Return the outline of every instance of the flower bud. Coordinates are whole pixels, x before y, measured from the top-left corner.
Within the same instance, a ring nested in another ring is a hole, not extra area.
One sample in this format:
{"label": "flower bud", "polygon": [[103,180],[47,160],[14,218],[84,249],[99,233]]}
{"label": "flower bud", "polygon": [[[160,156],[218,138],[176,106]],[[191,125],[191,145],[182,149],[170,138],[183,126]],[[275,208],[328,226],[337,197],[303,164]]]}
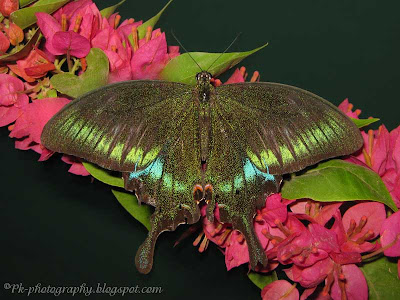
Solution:
{"label": "flower bud", "polygon": [[24,38],[24,34],[22,29],[17,25],[13,23],[10,23],[8,29],[6,26],[4,29],[6,33],[11,44],[14,46],[18,45],[21,41],[22,42]]}
{"label": "flower bud", "polygon": [[10,42],[7,37],[6,37],[2,31],[0,31],[0,55],[2,55],[7,51],[10,46]]}
{"label": "flower bud", "polygon": [[7,17],[13,12],[19,9],[19,1],[17,0],[0,0],[0,12],[1,12],[3,16]]}

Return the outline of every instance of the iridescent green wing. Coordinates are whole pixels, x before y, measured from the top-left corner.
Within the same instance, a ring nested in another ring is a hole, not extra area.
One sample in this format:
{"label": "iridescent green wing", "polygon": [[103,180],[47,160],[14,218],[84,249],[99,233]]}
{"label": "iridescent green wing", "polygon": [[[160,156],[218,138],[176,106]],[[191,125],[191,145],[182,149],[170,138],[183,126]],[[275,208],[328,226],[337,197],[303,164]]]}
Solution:
{"label": "iridescent green wing", "polygon": [[[260,262],[265,265],[267,261],[263,250],[254,233],[252,224],[256,209],[264,204],[265,196],[278,190],[282,174],[294,172],[328,158],[352,153],[361,147],[362,139],[357,127],[333,105],[319,97],[308,92],[291,86],[269,83],[242,83],[217,87],[212,98],[212,142],[209,160],[207,164],[206,181],[212,184],[214,192],[213,204],[217,201],[222,221],[232,223],[234,228],[243,233],[249,246],[250,262],[253,268]],[[210,204],[209,215],[214,206]]]}
{"label": "iridescent green wing", "polygon": [[[281,181],[281,177],[276,177],[261,171],[257,169],[247,156],[241,141],[237,138],[235,130],[227,118],[223,115],[224,111],[220,108],[218,103],[219,99],[214,96],[211,113],[211,139],[209,156],[207,160],[207,166],[205,174],[205,183],[210,184],[213,188],[212,198],[207,208],[207,217],[212,220],[215,204],[218,203],[220,218],[222,222],[232,223],[234,229],[239,230],[245,237],[248,246],[250,262],[253,270],[259,262],[266,266],[267,260],[264,251],[254,232],[253,219],[257,207],[259,208],[263,206],[265,202],[265,197],[272,192],[277,192]],[[236,118],[240,118],[239,114]]]}
{"label": "iridescent green wing", "polygon": [[243,83],[221,86],[216,89],[218,96],[217,106],[219,111],[229,123],[235,133],[236,138],[241,145],[247,156],[258,169],[274,174],[282,174],[296,172],[308,166],[329,158],[353,153],[361,147],[363,142],[360,132],[356,125],[336,107],[329,102],[316,95],[304,90],[291,86],[281,84],[260,82],[258,83]]}
{"label": "iridescent green wing", "polygon": [[155,211],[151,218],[151,222],[152,228],[143,244],[140,247],[136,255],[135,262],[139,271],[143,273],[149,273],[152,267],[154,251],[156,240],[160,233],[167,230],[171,231],[175,230],[178,225],[186,223],[191,224],[196,223],[200,218],[200,211],[193,195],[194,187],[201,182],[202,177],[201,172],[201,163],[199,142],[198,121],[198,112],[195,100],[186,104],[186,110],[181,116],[181,121],[176,131],[170,133],[170,136],[175,137],[161,153],[152,164],[145,169],[140,171],[135,171],[125,175],[126,188],[129,190],[135,190],[140,200],[155,205]]}
{"label": "iridescent green wing", "polygon": [[194,105],[192,88],[184,84],[155,81],[130,81],[110,85],[91,92],[73,101],[59,112],[46,124],[42,136],[42,143],[49,149],[83,158],[108,169],[123,172],[126,189],[135,191],[139,200],[155,206],[155,211],[151,218],[152,227],[147,238],[138,251],[136,258],[136,265],[143,274],[149,272],[152,266],[154,248],[156,239],[162,231],[175,229],[178,224],[197,222],[200,216],[197,204],[193,199],[193,186],[201,181],[199,148],[198,144],[197,111]]}
{"label": "iridescent green wing", "polygon": [[41,137],[42,143],[49,149],[83,158],[104,168],[116,171],[127,172],[144,169],[155,159],[171,137],[170,133],[175,131],[182,119],[182,115],[187,108],[187,104],[191,99],[191,88],[183,84],[154,81],[127,81],[106,86],[88,93],[68,104],[47,123]]}

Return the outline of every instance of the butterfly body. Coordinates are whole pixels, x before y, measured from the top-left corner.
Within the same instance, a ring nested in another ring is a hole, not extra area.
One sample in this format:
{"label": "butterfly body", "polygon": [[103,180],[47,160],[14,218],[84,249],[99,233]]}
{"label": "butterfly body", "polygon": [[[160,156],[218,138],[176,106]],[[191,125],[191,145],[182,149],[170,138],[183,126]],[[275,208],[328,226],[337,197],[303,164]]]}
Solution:
{"label": "butterfly body", "polygon": [[136,265],[140,272],[147,273],[151,270],[156,239],[160,233],[166,230],[174,230],[180,224],[197,222],[200,218],[199,201],[207,201],[207,217],[212,221],[217,203],[221,222],[230,223],[246,237],[252,269],[259,263],[267,265],[267,258],[253,228],[253,219],[257,209],[264,205],[266,196],[279,190],[282,174],[294,172],[328,158],[352,153],[362,145],[362,138],[356,126],[335,107],[318,96],[297,88],[273,83],[243,83],[214,87],[210,82],[211,74],[202,72],[196,75],[197,85],[193,87],[184,84],[160,81],[133,81],[116,83],[91,92],[73,101],[65,107],[46,124],[42,136],[42,143],[49,149],[83,158],[107,169],[122,172],[126,190],[135,191],[139,201],[155,206],[155,211],[151,218],[152,227],[146,239],[137,252]]}

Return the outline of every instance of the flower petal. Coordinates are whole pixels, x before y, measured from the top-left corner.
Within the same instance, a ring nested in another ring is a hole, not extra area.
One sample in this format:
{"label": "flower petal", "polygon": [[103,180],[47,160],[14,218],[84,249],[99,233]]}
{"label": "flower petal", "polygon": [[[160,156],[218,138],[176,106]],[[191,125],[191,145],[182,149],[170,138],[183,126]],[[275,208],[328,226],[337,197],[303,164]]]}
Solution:
{"label": "flower petal", "polygon": [[360,232],[350,237],[354,241],[363,236],[369,232],[374,233],[366,240],[370,240],[374,238],[378,235],[383,222],[386,218],[386,213],[384,204],[375,202],[365,202],[353,206],[347,210],[343,216],[343,222],[344,228],[347,232],[350,226],[351,220],[355,221],[358,226],[363,218],[366,218],[366,223],[362,228]]}
{"label": "flower petal", "polygon": [[72,31],[65,32],[61,31],[54,34],[52,42],[52,46],[56,52],[52,54],[59,54],[57,55],[65,54],[69,51],[70,55],[80,58],[85,57],[89,53],[90,49],[90,42],[84,37]]}
{"label": "flower petal", "polygon": [[[356,265],[352,264],[348,264],[341,267],[345,280],[344,287],[346,295],[347,300],[368,300],[368,288],[366,280],[362,272]],[[342,290],[340,289],[339,282],[336,272],[334,274],[335,280],[332,286],[331,291],[331,296],[334,300],[338,300],[345,299],[342,295]]]}
{"label": "flower petal", "polygon": [[381,228],[380,233],[381,236],[380,239],[383,248],[397,239],[397,242],[392,246],[384,251],[384,255],[394,257],[400,256],[400,211],[398,211],[385,220]]}
{"label": "flower petal", "polygon": [[261,296],[263,300],[298,300],[299,298],[299,293],[296,287],[289,283],[288,281],[284,280],[277,280],[269,284],[264,287],[261,293]]}

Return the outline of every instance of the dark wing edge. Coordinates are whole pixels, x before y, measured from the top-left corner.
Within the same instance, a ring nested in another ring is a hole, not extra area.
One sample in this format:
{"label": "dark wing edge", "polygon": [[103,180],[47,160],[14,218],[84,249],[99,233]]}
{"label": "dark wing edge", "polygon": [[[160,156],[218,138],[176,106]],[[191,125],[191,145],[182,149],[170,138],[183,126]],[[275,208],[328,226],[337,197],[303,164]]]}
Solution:
{"label": "dark wing edge", "polygon": [[[360,149],[363,144],[361,133],[355,124],[335,106],[326,100],[310,92],[292,86],[276,83],[256,82],[254,83],[239,83],[219,86],[216,90],[218,95],[218,105],[235,130],[237,139],[243,144],[250,159],[260,170],[274,174],[283,174],[295,172],[324,160],[353,153]],[[238,110],[242,115],[237,117]]]}
{"label": "dark wing edge", "polygon": [[41,137],[42,144],[50,150],[75,156],[96,164],[106,169],[123,172],[144,169],[155,159],[167,142],[168,131],[179,126],[178,116],[186,110],[187,104],[192,95],[192,87],[184,84],[152,80],[146,81],[127,81],[111,84],[92,91],[72,101],[62,109],[45,125]]}

